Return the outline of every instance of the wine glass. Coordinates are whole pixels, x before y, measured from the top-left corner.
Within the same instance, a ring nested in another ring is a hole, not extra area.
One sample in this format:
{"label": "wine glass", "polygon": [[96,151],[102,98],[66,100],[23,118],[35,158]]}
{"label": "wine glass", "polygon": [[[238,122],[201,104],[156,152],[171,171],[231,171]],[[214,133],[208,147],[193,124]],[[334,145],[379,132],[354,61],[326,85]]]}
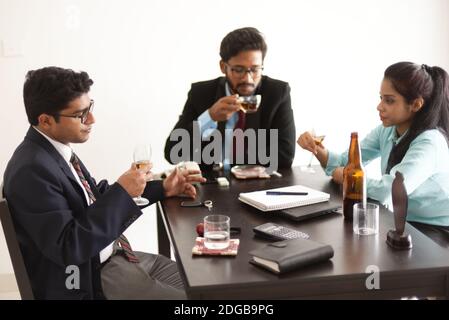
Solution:
{"label": "wine glass", "polygon": [[[147,174],[150,170],[150,162],[152,153],[151,146],[149,145],[139,145],[135,147],[134,152],[134,165],[135,163],[137,169],[142,170],[144,170]],[[133,199],[137,206],[143,206],[149,204],[149,200],[140,196],[137,197]]]}
{"label": "wine glass", "polygon": [[[312,164],[314,158],[314,154],[312,153],[308,164],[307,166],[303,166],[301,167],[301,171],[303,171],[311,173],[315,173],[316,171],[313,169]],[[316,145],[320,145],[324,139],[325,137],[325,135],[317,135],[314,129],[313,129],[309,131],[312,136],[314,140]]]}

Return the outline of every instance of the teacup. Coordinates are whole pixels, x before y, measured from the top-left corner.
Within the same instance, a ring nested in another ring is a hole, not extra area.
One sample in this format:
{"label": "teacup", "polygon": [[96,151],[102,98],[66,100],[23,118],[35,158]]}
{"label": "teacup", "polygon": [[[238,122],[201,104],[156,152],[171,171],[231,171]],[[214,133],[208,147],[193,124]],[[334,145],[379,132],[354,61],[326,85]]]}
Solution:
{"label": "teacup", "polygon": [[246,113],[254,113],[257,111],[261,101],[261,95],[253,95],[249,96],[241,96],[238,98],[238,102],[239,102],[241,106],[241,110]]}

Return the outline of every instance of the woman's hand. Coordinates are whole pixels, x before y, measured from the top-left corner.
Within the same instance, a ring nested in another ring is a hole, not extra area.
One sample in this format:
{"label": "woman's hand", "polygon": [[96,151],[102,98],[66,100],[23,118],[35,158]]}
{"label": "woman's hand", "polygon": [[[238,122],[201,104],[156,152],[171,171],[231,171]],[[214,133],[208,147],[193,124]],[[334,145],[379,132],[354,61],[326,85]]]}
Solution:
{"label": "woman's hand", "polygon": [[302,148],[311,152],[316,155],[318,152],[318,147],[312,134],[311,133],[306,131],[302,134],[299,137],[297,141],[298,145]]}
{"label": "woman's hand", "polygon": [[332,175],[333,180],[337,183],[339,184],[343,184],[343,173],[344,167],[337,167],[334,171]]}
{"label": "woman's hand", "polygon": [[300,147],[313,153],[320,163],[323,168],[327,167],[328,156],[328,152],[321,142],[318,142],[310,132],[304,132],[304,133],[300,135],[297,141],[297,142]]}

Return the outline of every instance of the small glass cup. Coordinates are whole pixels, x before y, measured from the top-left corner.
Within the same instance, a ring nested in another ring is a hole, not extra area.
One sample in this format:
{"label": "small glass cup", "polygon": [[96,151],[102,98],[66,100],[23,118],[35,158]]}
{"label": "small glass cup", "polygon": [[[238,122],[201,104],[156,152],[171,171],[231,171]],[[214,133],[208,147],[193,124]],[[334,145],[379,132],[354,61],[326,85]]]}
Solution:
{"label": "small glass cup", "polygon": [[204,218],[204,244],[206,248],[211,249],[220,250],[225,249],[229,246],[230,240],[230,217],[223,215],[209,215]]}
{"label": "small glass cup", "polygon": [[259,106],[261,101],[261,95],[252,95],[250,96],[242,96],[238,97],[238,102],[239,102],[241,106],[241,110],[246,113],[253,113],[257,112]]}
{"label": "small glass cup", "polygon": [[366,203],[366,207],[364,207],[362,202],[354,204],[353,209],[353,230],[355,234],[362,235],[376,235],[379,231],[379,205],[372,203]]}

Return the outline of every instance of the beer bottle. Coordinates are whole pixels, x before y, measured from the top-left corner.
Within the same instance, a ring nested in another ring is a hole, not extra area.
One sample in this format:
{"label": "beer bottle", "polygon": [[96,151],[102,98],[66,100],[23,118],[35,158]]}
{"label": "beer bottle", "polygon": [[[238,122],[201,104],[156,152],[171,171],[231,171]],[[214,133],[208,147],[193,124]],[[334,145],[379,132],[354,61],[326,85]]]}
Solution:
{"label": "beer bottle", "polygon": [[358,141],[358,133],[354,131],[351,135],[351,141],[348,153],[348,162],[343,171],[343,212],[345,220],[353,221],[353,205],[356,203],[362,202],[366,204],[366,180],[365,175],[361,161],[361,153]]}

